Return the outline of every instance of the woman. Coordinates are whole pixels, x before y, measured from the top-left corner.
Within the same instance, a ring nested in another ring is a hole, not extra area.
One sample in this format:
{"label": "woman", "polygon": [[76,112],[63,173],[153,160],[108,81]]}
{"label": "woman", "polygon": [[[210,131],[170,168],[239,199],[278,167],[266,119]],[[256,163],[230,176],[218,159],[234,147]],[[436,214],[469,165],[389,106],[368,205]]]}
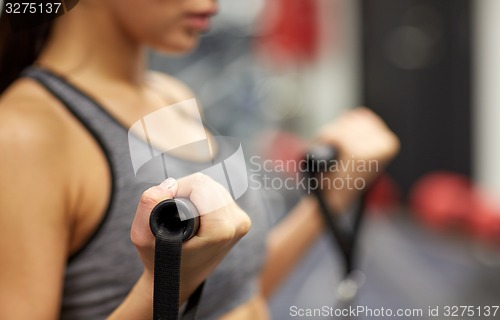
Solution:
{"label": "woman", "polygon": [[[36,39],[19,38],[15,34],[2,45],[0,71],[3,91],[0,102],[0,234],[0,319],[152,319],[152,272],[154,241],[148,223],[150,211],[161,200],[174,197],[190,197],[201,213],[201,227],[196,237],[183,244],[181,279],[181,303],[185,302],[200,284],[208,278],[200,306],[200,318],[245,319],[268,319],[265,299],[275,290],[321,232],[322,222],[315,201],[306,195],[283,221],[272,230],[266,231],[257,212],[246,212],[233,202],[225,189],[205,175],[193,174],[178,180],[171,179],[150,188],[134,179],[128,156],[127,130],[134,122],[164,106],[193,97],[187,86],[168,76],[146,72],[145,47],[172,53],[185,53],[195,47],[200,34],[208,27],[210,18],[218,9],[214,0],[82,0],[73,10],[53,22],[49,33],[35,31]],[[378,117],[366,109],[359,109],[348,113],[318,133],[318,141],[336,145],[341,151],[341,157],[378,160],[382,168],[398,151],[398,140]],[[336,190],[329,197],[331,207],[338,211],[346,207],[357,195],[353,190]],[[189,116],[177,114],[175,124],[179,136],[171,135],[165,143],[175,145],[179,137],[192,133],[193,123]],[[375,173],[345,173],[371,180]],[[30,64],[37,65],[15,80],[18,74]],[[211,144],[213,151],[223,148],[212,137]],[[188,159],[178,164],[202,162],[208,159]],[[207,205],[222,208],[205,214]],[[18,46],[24,39],[31,50]],[[43,44],[38,53],[33,44]],[[6,41],[8,35],[2,31],[1,36]]]}

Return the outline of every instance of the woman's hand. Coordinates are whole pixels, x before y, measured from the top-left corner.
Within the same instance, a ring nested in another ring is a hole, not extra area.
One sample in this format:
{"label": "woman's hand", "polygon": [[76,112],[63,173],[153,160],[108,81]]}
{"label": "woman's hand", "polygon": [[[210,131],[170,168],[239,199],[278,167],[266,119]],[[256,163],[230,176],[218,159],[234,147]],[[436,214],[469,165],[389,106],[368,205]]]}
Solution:
{"label": "woman's hand", "polygon": [[378,174],[382,172],[386,166],[398,153],[400,146],[398,138],[376,114],[367,108],[357,108],[347,112],[320,130],[317,137],[318,142],[334,146],[339,152],[339,157],[334,172],[329,173],[326,177],[329,181],[327,190],[323,190],[326,194],[330,207],[339,212],[345,209],[360,193],[362,184],[366,187],[370,185]]}
{"label": "woman's hand", "polygon": [[131,231],[131,238],[139,253],[145,268],[144,277],[152,281],[154,266],[154,249],[155,239],[150,229],[149,218],[152,210],[160,201],[174,197],[190,199],[197,208],[200,214],[200,228],[196,236],[183,244],[181,267],[181,285],[180,296],[181,302],[186,300],[217,266],[235,244],[249,231],[251,224],[250,219],[244,211],[239,208],[225,188],[204,174],[197,173],[178,180],[168,179],[158,186],[154,186],[144,192],[139,203]]}

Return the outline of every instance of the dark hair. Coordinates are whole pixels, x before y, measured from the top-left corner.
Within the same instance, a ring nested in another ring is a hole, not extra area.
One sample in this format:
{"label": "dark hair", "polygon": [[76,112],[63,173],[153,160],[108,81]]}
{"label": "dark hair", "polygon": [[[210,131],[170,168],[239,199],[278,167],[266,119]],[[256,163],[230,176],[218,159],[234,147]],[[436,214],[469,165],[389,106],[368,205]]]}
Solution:
{"label": "dark hair", "polygon": [[36,59],[45,45],[51,29],[52,23],[48,22],[31,28],[13,32],[9,23],[7,15],[5,13],[0,16],[0,94],[2,94],[9,85],[15,81],[24,68],[32,64]]}

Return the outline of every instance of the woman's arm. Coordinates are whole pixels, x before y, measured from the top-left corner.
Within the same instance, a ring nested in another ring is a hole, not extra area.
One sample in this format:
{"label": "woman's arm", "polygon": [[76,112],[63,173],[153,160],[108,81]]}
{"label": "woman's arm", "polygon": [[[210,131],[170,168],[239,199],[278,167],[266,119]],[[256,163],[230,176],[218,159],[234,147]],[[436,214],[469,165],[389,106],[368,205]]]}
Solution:
{"label": "woman's arm", "polygon": [[22,102],[16,104],[14,109],[4,104],[0,105],[0,294],[0,319],[58,319],[61,292],[63,284],[63,277],[68,251],[70,222],[67,212],[67,192],[64,175],[67,167],[66,146],[59,143],[65,133],[57,122],[42,111],[43,107],[37,102],[40,108],[30,108],[29,104],[34,103],[23,98]]}
{"label": "woman's arm", "polygon": [[311,197],[304,197],[293,209],[271,232],[268,237],[267,248],[267,258],[261,276],[261,289],[264,297],[269,298],[279,286],[287,277],[322,232],[323,228],[321,217],[317,212],[317,205],[315,200]]}
{"label": "woman's arm", "polygon": [[[0,106],[0,304],[0,319],[10,320],[25,319],[58,319],[59,315],[65,268],[70,250],[71,230],[74,230],[74,220],[70,213],[75,206],[75,197],[80,198],[72,167],[71,141],[63,120],[52,111],[53,106],[49,101],[24,94],[5,95]],[[145,273],[138,281],[128,296],[112,315],[111,319],[152,319],[152,278]]]}
{"label": "woman's arm", "polygon": [[[367,170],[353,171],[351,166],[344,166],[348,170],[340,172],[330,173],[326,178],[362,178],[368,186],[380,172],[397,153],[399,149],[399,141],[379,117],[367,109],[359,108],[346,113],[334,122],[321,130],[318,139],[321,143],[332,144],[341,151],[339,161],[348,161],[354,158],[363,161],[377,161],[376,170]],[[268,238],[268,246],[267,259],[261,275],[261,288],[265,297],[269,297],[284,281],[321,233],[323,229],[323,223],[316,200],[309,196],[305,196],[293,209],[271,232]],[[329,202],[333,212],[342,212],[348,208],[354,200],[358,198],[361,191],[354,188],[347,188],[339,189],[331,188],[323,191]]]}
{"label": "woman's arm", "polygon": [[149,320],[153,319],[152,305],[153,303],[153,278],[151,274],[147,272],[144,272],[124,301],[107,319],[112,320],[132,319],[139,320]]}

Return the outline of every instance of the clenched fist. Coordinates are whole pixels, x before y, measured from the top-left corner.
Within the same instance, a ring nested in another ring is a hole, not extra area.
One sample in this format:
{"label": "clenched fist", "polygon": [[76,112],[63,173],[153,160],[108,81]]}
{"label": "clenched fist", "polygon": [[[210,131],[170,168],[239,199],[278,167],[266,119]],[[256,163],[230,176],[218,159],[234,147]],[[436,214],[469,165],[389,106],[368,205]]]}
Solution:
{"label": "clenched fist", "polygon": [[200,227],[196,236],[183,244],[181,266],[181,283],[180,298],[181,302],[185,301],[196,289],[215,269],[233,246],[249,231],[251,224],[250,218],[234,201],[226,189],[206,175],[199,173],[177,180],[169,178],[160,185],[146,190],[142,195],[131,230],[131,239],[136,247],[144,265],[146,277],[150,277],[152,282],[154,270],[154,249],[155,239],[150,229],[149,220],[152,209],[161,201],[175,197],[191,199],[200,214]]}
{"label": "clenched fist", "polygon": [[321,129],[317,136],[317,142],[334,146],[340,152],[335,169],[326,177],[330,182],[334,181],[338,183],[331,183],[327,189],[323,188],[330,207],[337,211],[342,211],[361,193],[360,186],[369,186],[375,178],[398,153],[400,146],[398,138],[387,126],[380,117],[367,108],[357,108],[347,112]]}

